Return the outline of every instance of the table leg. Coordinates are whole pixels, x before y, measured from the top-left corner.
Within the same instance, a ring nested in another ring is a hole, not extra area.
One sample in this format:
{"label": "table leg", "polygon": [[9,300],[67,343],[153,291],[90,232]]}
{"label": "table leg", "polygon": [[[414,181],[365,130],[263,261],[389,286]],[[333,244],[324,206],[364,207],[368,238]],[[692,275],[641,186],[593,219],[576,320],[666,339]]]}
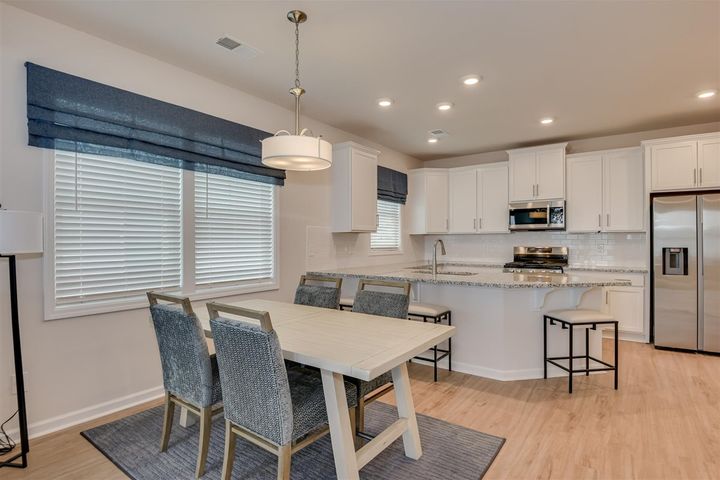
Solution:
{"label": "table leg", "polygon": [[351,428],[343,375],[322,369],[321,374],[328,418],[337,478],[345,480],[359,479],[359,471],[353,438],[354,434]]}
{"label": "table leg", "polygon": [[392,369],[392,374],[398,413],[399,417],[407,419],[407,428],[402,436],[404,445],[405,455],[410,458],[415,459],[419,459],[422,455],[422,449],[412,395],[409,377],[406,364],[403,363]]}
{"label": "table leg", "polygon": [[190,412],[185,407],[181,407],[179,425],[186,428],[191,426],[197,423],[198,417]]}

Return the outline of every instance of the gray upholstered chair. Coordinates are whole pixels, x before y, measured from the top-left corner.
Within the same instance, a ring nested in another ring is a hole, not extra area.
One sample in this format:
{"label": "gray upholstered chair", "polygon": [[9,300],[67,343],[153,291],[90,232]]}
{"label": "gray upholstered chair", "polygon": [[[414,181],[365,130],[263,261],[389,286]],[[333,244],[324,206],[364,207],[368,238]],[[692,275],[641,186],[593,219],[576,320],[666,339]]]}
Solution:
{"label": "gray upholstered chair", "polygon": [[[360,279],[352,308],[352,312],[391,317],[401,319],[407,319],[411,287],[409,282]],[[391,372],[387,372],[369,381],[364,381],[357,379],[348,379],[356,385],[358,402],[356,422],[356,433],[361,435],[364,430],[364,412],[365,406],[393,389]],[[371,290],[366,287],[381,287],[384,291]]]}
{"label": "gray upholstered chair", "polygon": [[[222,410],[222,396],[216,358],[210,355],[202,326],[193,311],[189,299],[172,295],[148,292],[147,296],[150,304],[150,310],[160,352],[165,392],[165,409],[160,451],[166,451],[172,426],[175,404],[180,405],[200,417],[200,431],[199,448],[196,469],[196,479],[204,474],[209,445],[212,416]],[[159,304],[158,300],[170,302],[175,305]]]}
{"label": "gray upholstered chair", "polygon": [[[328,432],[327,415],[321,377],[316,371],[300,367],[286,368],[277,334],[274,330],[268,313],[211,302],[207,304],[220,372],[226,423],[225,445],[222,478],[228,480],[232,473],[236,435],[243,438],[278,456],[278,479],[289,479],[292,454],[320,438]],[[355,389],[348,383],[346,391],[349,408],[354,408],[357,403]],[[228,318],[227,314],[240,317],[240,320]],[[355,415],[352,411],[350,417],[354,420]]]}
{"label": "gray upholstered chair", "polygon": [[[340,293],[342,282],[342,278],[338,278],[308,275],[302,275],[296,291],[294,302],[295,304],[313,306],[334,309],[339,309]],[[325,283],[330,285],[317,285]]]}

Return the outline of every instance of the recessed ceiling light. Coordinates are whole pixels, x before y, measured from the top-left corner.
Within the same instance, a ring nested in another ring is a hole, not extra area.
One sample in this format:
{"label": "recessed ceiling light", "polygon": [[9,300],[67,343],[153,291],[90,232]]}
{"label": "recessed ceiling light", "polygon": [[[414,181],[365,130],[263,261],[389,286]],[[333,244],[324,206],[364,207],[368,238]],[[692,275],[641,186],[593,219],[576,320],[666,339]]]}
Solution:
{"label": "recessed ceiling light", "polygon": [[713,97],[717,94],[717,90],[707,90],[699,92],[698,92],[696,96],[700,99],[705,99]]}
{"label": "recessed ceiling light", "polygon": [[540,123],[544,125],[548,125],[553,123],[554,121],[554,119],[550,117],[546,117],[541,119],[540,118]]}
{"label": "recessed ceiling light", "polygon": [[432,137],[430,138],[428,138],[427,142],[431,144],[432,144],[438,143],[438,138]]}
{"label": "recessed ceiling light", "polygon": [[437,109],[441,111],[445,111],[449,110],[453,107],[453,103],[449,102],[441,102],[436,105]]}
{"label": "recessed ceiling light", "polygon": [[477,76],[479,75],[468,75],[461,77],[461,80],[464,85],[468,86],[472,86],[478,84],[480,81],[481,77]]}
{"label": "recessed ceiling light", "polygon": [[378,106],[383,107],[388,107],[392,105],[393,104],[393,100],[389,98],[379,98],[377,102]]}

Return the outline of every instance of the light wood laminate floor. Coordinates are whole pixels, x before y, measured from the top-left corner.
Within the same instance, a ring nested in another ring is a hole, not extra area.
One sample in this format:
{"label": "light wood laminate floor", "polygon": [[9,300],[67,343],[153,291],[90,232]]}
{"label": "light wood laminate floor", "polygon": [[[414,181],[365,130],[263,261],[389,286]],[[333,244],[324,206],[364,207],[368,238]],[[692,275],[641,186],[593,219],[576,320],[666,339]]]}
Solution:
{"label": "light wood laminate floor", "polygon": [[[490,479],[533,479],[537,478],[588,479],[720,479],[720,357],[655,350],[652,346],[621,341],[620,391],[612,391],[610,374],[577,378],[572,396],[567,394],[565,379],[500,382],[458,373],[441,372],[439,383],[432,383],[432,370],[427,366],[411,365],[411,372],[415,404],[418,412],[492,434],[505,437],[507,441],[485,478]],[[29,469],[24,470],[0,469],[1,479],[125,479],[124,475],[78,434],[81,430],[153,406],[156,402],[138,407],[32,441]],[[391,394],[383,400],[393,401]]]}

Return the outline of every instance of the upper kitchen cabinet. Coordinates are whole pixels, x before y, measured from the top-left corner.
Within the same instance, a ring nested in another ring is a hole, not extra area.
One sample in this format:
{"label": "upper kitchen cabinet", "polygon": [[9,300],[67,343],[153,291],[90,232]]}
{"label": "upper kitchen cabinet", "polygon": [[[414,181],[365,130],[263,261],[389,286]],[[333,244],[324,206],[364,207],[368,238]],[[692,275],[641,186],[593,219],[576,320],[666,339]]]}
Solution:
{"label": "upper kitchen cabinet", "polygon": [[567,156],[567,230],[574,233],[591,232],[629,232],[644,231],[644,169],[640,148],[630,148],[571,155]]}
{"label": "upper kitchen cabinet", "polygon": [[333,232],[368,232],[375,231],[377,227],[377,168],[379,151],[351,142],[333,145],[333,164],[331,168],[332,182],[332,191],[331,220]]}
{"label": "upper kitchen cabinet", "polygon": [[561,199],[565,199],[565,154],[567,143],[556,144],[512,150],[508,150],[509,158],[509,198],[510,202]]}
{"label": "upper kitchen cabinet", "polygon": [[651,191],[661,191],[684,190],[704,188],[712,188],[720,186],[720,132],[715,133],[662,139],[643,142],[646,160],[650,163],[650,173]]}
{"label": "upper kitchen cabinet", "polygon": [[449,174],[449,233],[500,233],[508,231],[508,166],[506,162],[494,164],[450,169]]}
{"label": "upper kitchen cabinet", "polygon": [[408,171],[408,208],[410,215],[410,234],[448,233],[449,227],[449,175],[447,169],[437,168],[424,168]]}

